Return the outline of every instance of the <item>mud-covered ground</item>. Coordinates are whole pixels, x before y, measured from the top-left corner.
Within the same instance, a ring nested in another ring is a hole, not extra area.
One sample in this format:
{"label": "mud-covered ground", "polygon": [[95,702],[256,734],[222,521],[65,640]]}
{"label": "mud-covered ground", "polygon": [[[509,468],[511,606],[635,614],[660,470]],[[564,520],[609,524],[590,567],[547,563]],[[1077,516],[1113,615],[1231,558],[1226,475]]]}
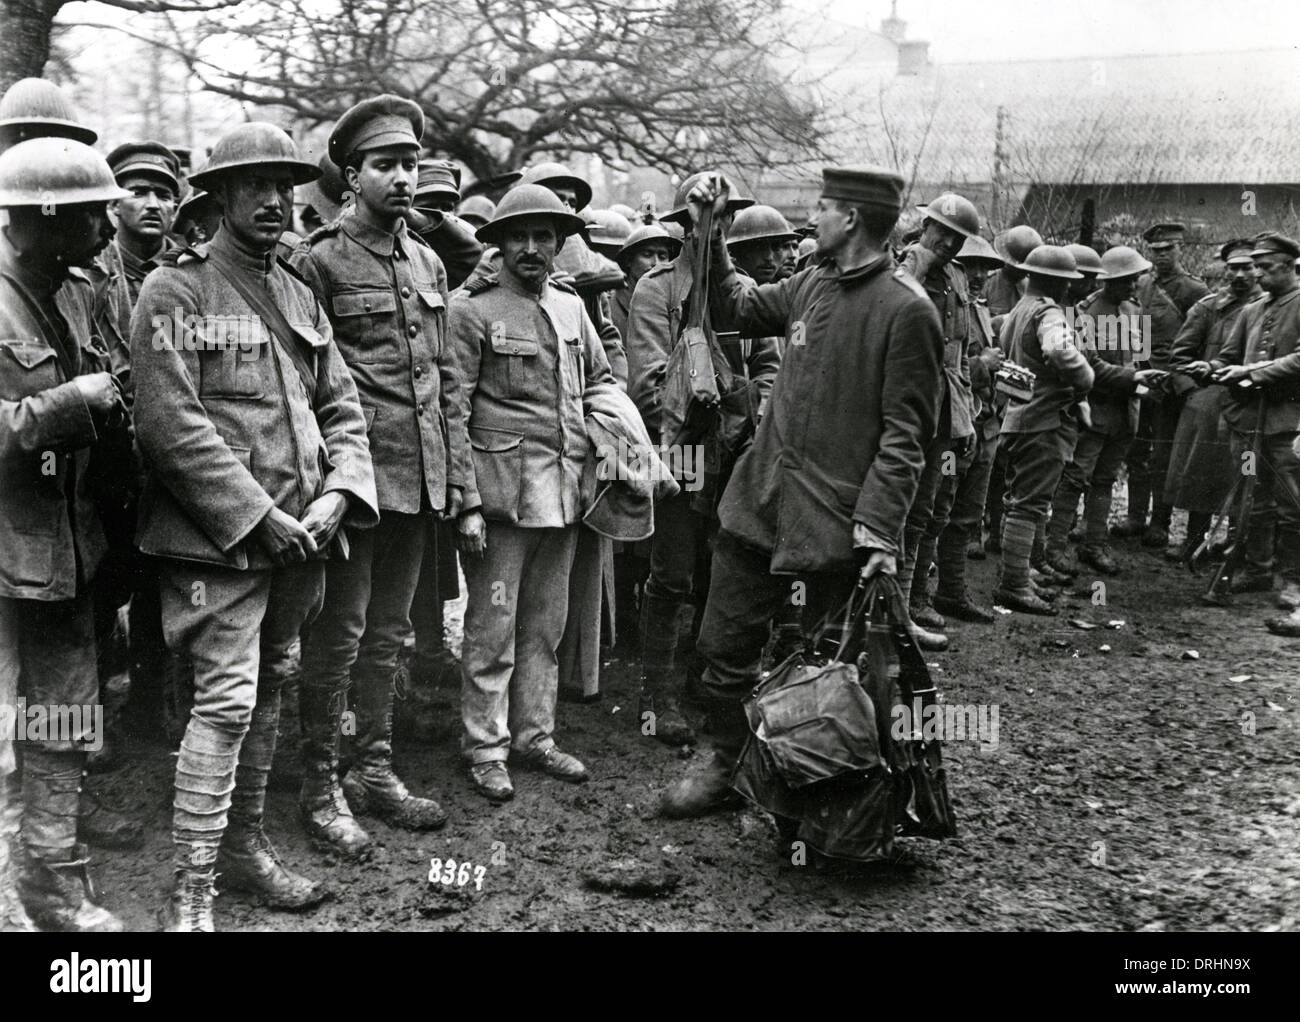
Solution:
{"label": "mud-covered ground", "polygon": [[[599,703],[560,705],[558,741],[589,764],[591,783],[572,787],[519,768],[514,802],[494,808],[471,790],[456,754],[456,692],[440,692],[444,716],[432,742],[398,737],[398,770],[416,792],[436,794],[452,816],[445,831],[420,836],[364,821],[383,847],[367,865],[338,864],[311,850],[296,819],[297,741],[283,740],[268,813],[270,834],[288,863],[335,886],[334,900],[300,915],[268,911],[230,894],[218,898],[217,928],[230,930],[621,929],[1084,929],[1088,930],[1295,929],[1300,926],[1300,745],[1297,741],[1300,641],[1275,638],[1262,627],[1272,603],[1263,593],[1239,597],[1233,610],[1202,608],[1194,599],[1206,582],[1132,542],[1115,544],[1128,570],[1105,583],[1104,605],[1095,603],[1094,579],[1082,577],[1056,620],[1004,614],[991,626],[953,624],[951,651],[931,657],[947,702],[998,708],[997,743],[949,742],[944,753],[961,836],[945,843],[906,838],[901,862],[844,875],[792,864],[789,850],[778,857],[775,827],[760,810],[738,811],[699,821],[667,821],[654,814],[658,794],[689,765],[678,753],[641,736],[635,711],[635,665],[613,659],[605,666]],[[144,852],[95,854],[103,900],[133,928],[150,929],[169,873],[168,830],[172,755],[162,746],[130,748],[126,767],[96,782],[144,818],[150,836]],[[589,875],[630,858],[679,882],[668,894],[641,896],[595,890]],[[427,883],[433,857],[484,867],[477,892],[470,868],[465,887]],[[971,562],[973,583],[987,601],[996,561]],[[1102,626],[1085,631],[1069,618]]]}

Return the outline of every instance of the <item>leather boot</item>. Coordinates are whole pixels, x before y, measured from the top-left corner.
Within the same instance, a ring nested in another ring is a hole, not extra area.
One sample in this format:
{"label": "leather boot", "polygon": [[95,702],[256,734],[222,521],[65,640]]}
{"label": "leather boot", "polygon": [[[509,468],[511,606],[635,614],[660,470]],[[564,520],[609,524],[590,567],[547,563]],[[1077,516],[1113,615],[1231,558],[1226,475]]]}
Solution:
{"label": "leather boot", "polygon": [[338,776],[338,751],[344,693],[304,684],[299,689],[299,699],[304,777],[299,799],[299,809],[303,826],[314,846],[320,850],[336,852],[351,861],[362,861],[373,852],[373,840],[355,819],[342,792]]}
{"label": "leather boot", "polygon": [[223,889],[241,890],[257,896],[266,906],[297,910],[319,903],[328,895],[320,884],[293,872],[284,866],[263,830],[267,784],[274,758],[281,703],[280,690],[259,679],[259,690],[248,731],[240,748],[235,788],[229,812],[229,824],[222,839],[216,869],[221,878]]}
{"label": "leather boot", "polygon": [[22,804],[17,773],[10,773],[0,776],[0,933],[17,932],[31,932],[36,929],[17,894],[16,887],[16,863],[21,854],[20,831]]}
{"label": "leather boot", "polygon": [[698,764],[683,777],[668,788],[661,797],[660,815],[675,819],[695,818],[741,805],[742,797],[731,787],[730,778],[736,761],[716,749],[702,764]]}
{"label": "leather boot", "polygon": [[72,848],[63,853],[48,857],[38,854],[30,848],[24,848],[17,883],[18,895],[30,918],[40,929],[48,931],[85,933],[98,932],[122,932],[124,928],[120,920],[110,912],[97,904],[94,886],[87,869],[89,861],[86,846],[74,844]]}
{"label": "leather boot", "polygon": [[94,791],[83,781],[78,813],[78,840],[89,845],[120,850],[136,850],[144,846],[144,835],[141,823],[108,803],[102,794]]}
{"label": "leather boot", "polygon": [[638,702],[638,721],[642,734],[647,734],[665,745],[679,747],[694,743],[696,734],[682,713],[675,697],[672,693],[672,679],[655,670],[643,669]]}
{"label": "leather boot", "polygon": [[1142,535],[1142,545],[1146,547],[1154,547],[1162,549],[1167,546],[1169,541],[1168,530],[1172,515],[1172,507],[1157,500],[1154,505],[1149,525]]}
{"label": "leather boot", "polygon": [[1079,563],[1092,567],[1105,576],[1115,576],[1121,573],[1118,563],[1116,562],[1108,545],[1104,543],[1099,544],[1085,543],[1080,546],[1078,553]]}
{"label": "leather boot", "polygon": [[157,914],[162,932],[214,932],[213,907],[215,895],[215,860],[219,851],[214,845],[199,843],[178,843],[176,847],[176,861],[171,892]]}
{"label": "leather boot", "polygon": [[938,567],[938,578],[936,592],[931,602],[937,613],[965,621],[988,624],[996,619],[992,611],[977,604],[969,597],[965,578],[966,566],[965,562],[969,554],[968,533],[965,527],[949,522],[940,535],[936,547],[936,559]]}
{"label": "leather boot", "polygon": [[447,815],[437,801],[412,795],[392,769],[392,713],[394,693],[391,678],[363,677],[357,679],[358,711],[357,762],[342,781],[343,792],[354,813],[372,815],[397,828],[416,831],[439,829],[447,823]]}

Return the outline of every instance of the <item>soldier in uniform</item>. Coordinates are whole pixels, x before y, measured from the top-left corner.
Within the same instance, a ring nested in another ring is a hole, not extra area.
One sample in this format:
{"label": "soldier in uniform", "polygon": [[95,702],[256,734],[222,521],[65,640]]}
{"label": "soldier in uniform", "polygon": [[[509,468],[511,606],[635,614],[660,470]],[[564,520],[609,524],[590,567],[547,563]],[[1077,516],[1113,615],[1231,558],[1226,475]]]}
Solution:
{"label": "soldier in uniform", "polygon": [[451,214],[460,200],[460,168],[450,161],[430,159],[419,160],[417,185],[415,190],[414,207],[422,211],[434,211]]}
{"label": "soldier in uniform", "polygon": [[1234,471],[1228,444],[1221,437],[1221,419],[1230,399],[1226,388],[1210,383],[1211,361],[1216,358],[1244,307],[1262,296],[1251,255],[1255,243],[1244,238],[1226,242],[1219,250],[1228,284],[1193,305],[1170,350],[1170,364],[1175,388],[1187,395],[1181,414],[1165,484],[1165,502],[1188,511],[1187,537],[1182,548],[1172,550],[1171,557],[1183,561],[1196,550],[1210,527],[1212,515],[1220,509],[1230,489]]}
{"label": "soldier in uniform", "polygon": [[327,549],[337,556],[340,526],[372,526],[379,520],[373,474],[357,387],[331,338],[331,325],[310,287],[275,258],[276,245],[292,217],[293,186],[319,175],[317,166],[301,161],[289,136],[271,124],[250,121],[222,137],[193,181],[220,201],[224,218],[215,239],[151,274],[143,286],[132,325],[132,359],[137,381],[136,436],[148,470],[138,535],[141,551],[160,557],[162,623],[168,645],[186,652],[195,667],[195,704],[177,758],[173,826],[175,887],[161,915],[166,930],[210,931],[215,869],[226,886],[250,890],[274,907],[303,908],[326,896],[320,885],[292,872],[280,861],[263,828],[267,780],[274,756],[282,684],[297,671],[298,634],[322,604]]}
{"label": "soldier in uniform", "polygon": [[974,422],[975,408],[970,376],[968,348],[972,340],[973,303],[962,266],[953,260],[968,239],[979,234],[979,216],[973,204],[959,195],[945,192],[927,205],[917,207],[924,213],[920,238],[905,251],[901,266],[921,283],[939,313],[945,339],[943,399],[937,433],[927,447],[926,464],[906,525],[905,554],[900,583],[915,624],[922,627],[917,636],[922,648],[943,649],[948,644],[941,632],[947,622],[929,603],[928,574],[936,556],[939,536],[946,527],[960,477],[968,471],[974,460],[976,442]]}
{"label": "soldier in uniform", "polygon": [[[1143,547],[1165,548],[1172,509],[1163,499],[1163,485],[1184,396],[1172,390],[1161,394],[1161,399],[1142,402],[1137,435],[1128,452],[1128,509],[1125,521],[1116,524],[1113,534],[1123,537],[1140,535]],[[1192,305],[1210,292],[1203,282],[1183,271],[1178,259],[1186,227],[1179,223],[1155,224],[1143,233],[1155,271],[1140,282],[1135,298],[1151,326],[1150,363],[1152,368],[1167,369],[1170,349]],[[1148,506],[1152,513],[1147,523]]]}
{"label": "soldier in uniform", "polygon": [[1093,370],[1075,345],[1061,305],[1066,296],[1069,282],[1079,278],[1074,258],[1064,247],[1041,245],[1031,251],[1019,268],[1028,276],[1025,295],[1002,322],[1000,338],[1007,359],[1034,372],[1033,394],[1026,400],[1012,399],[1006,408],[1000,440],[1008,458],[1001,545],[1002,561],[995,601],[1011,609],[1039,615],[1053,615],[1056,610],[1035,591],[1030,578],[1032,549],[1039,524],[1045,521],[1065,464],[1069,460],[1077,433],[1071,409],[1092,388]]}
{"label": "soldier in uniform", "polygon": [[[392,725],[397,657],[407,633],[431,515],[457,516],[464,497],[468,438],[456,394],[460,380],[445,345],[446,275],[437,255],[411,238],[404,217],[414,198],[423,114],[415,103],[388,94],[357,103],[338,120],[329,138],[329,156],[341,168],[356,199],[353,213],[312,234],[291,260],[328,312],[338,350],[355,380],[366,423],[380,509],[378,526],[348,534],[350,557],[328,563],[324,607],[305,638],[300,696],[305,771],[299,806],[309,836],[353,859],[365,856],[373,842],[347,808],[411,831],[444,826],[447,816],[435,800],[413,796],[392,769]],[[351,683],[356,687],[356,764],[338,788],[339,724]]]}
{"label": "soldier in uniform", "polygon": [[670,263],[681,251],[682,243],[679,239],[672,237],[664,227],[656,223],[636,227],[629,235],[615,256],[615,260],[624,272],[627,282],[623,288],[613,293],[611,301],[611,317],[626,345],[628,334],[628,320],[632,296],[639,281],[648,272],[658,266]]}
{"label": "soldier in uniform", "polygon": [[[103,738],[90,585],[107,547],[97,505],[97,484],[120,467],[100,461],[115,452],[114,435],[126,435],[126,410],[120,385],[108,370],[108,356],[93,331],[93,296],[89,286],[67,286],[72,268],[87,265],[114,235],[106,204],[123,196],[104,159],[83,143],[66,138],[35,138],[15,144],[0,157],[0,204],[9,219],[0,232],[0,361],[0,492],[0,704],[13,709],[20,694],[30,707],[47,707],[60,724],[42,739],[23,743],[21,860],[15,887],[23,910],[42,929],[81,932],[121,930],[119,920],[94,902],[85,846],[78,844],[78,811],[87,750]],[[0,795],[7,803],[13,751],[7,741],[0,743]],[[0,860],[9,856],[8,812],[3,813]],[[0,884],[8,884],[8,871],[0,861]]]}
{"label": "soldier in uniform", "polygon": [[[1113,485],[1137,426],[1139,385],[1151,385],[1163,374],[1158,370],[1137,368],[1148,356],[1139,307],[1131,300],[1139,278],[1151,265],[1130,247],[1116,246],[1100,257],[1102,288],[1075,305],[1074,330],[1095,377],[1089,397],[1090,421],[1081,424],[1071,459],[1066,464],[1052,501],[1052,511],[1047,533],[1047,557],[1050,568],[1071,577],[1077,574],[1079,561],[1108,576],[1120,573],[1106,541]],[[1067,543],[1081,495],[1084,499],[1085,532],[1076,563]]]}
{"label": "soldier in uniform", "polygon": [[1243,308],[1217,357],[1209,360],[1215,381],[1235,387],[1240,397],[1223,413],[1232,430],[1234,464],[1240,466],[1258,431],[1261,464],[1257,469],[1254,502],[1246,528],[1245,551],[1248,570],[1236,590],[1272,591],[1275,566],[1281,573],[1284,585],[1277,604],[1291,613],[1265,622],[1270,631],[1283,636],[1300,637],[1300,459],[1294,447],[1300,431],[1300,284],[1297,280],[1295,262],[1300,255],[1300,243],[1274,232],[1258,236],[1251,254],[1264,295]]}
{"label": "soldier in uniform", "polygon": [[552,279],[555,253],[586,224],[547,188],[520,184],[505,195],[493,220],[477,232],[481,241],[501,248],[500,273],[467,286],[451,298],[448,324],[450,341],[465,382],[458,394],[472,449],[459,528],[468,595],[462,663],[463,752],[474,788],[494,803],[514,797],[506,762],[511,749],[536,768],[567,783],[583,783],[589,774],[580,759],[558,749],[553,736],[558,682],[557,655],[568,611],[569,575],[583,511],[580,479],[591,452],[584,425],[584,403],[602,391],[619,389],[600,341],[577,293]]}
{"label": "soldier in uniform", "polygon": [[[892,260],[886,244],[901,209],[903,178],[881,167],[824,168],[822,193],[814,219],[820,263],[778,283],[759,285],[743,279],[732,266],[719,231],[710,240],[716,317],[751,335],[787,334],[786,355],[752,447],[740,457],[719,509],[721,527],[715,547],[711,583],[699,640],[714,756],[665,791],[660,811],[671,817],[697,817],[736,802],[729,778],[748,731],[741,701],[754,685],[772,621],[788,601],[794,579],[807,580],[805,624],[842,606],[861,574],[896,574],[905,520],[916,493],[930,439],[935,435],[943,396],[943,339],[937,313],[926,291]],[[691,194],[691,213],[727,199],[726,182],[710,175]]]}
{"label": "soldier in uniform", "polygon": [[491,220],[495,213],[495,203],[485,195],[472,195],[462,200],[456,210],[457,216],[476,230]]}
{"label": "soldier in uniform", "polygon": [[[642,669],[638,712],[642,720],[653,720],[653,738],[667,745],[680,746],[692,742],[695,734],[679,708],[680,670],[686,659],[693,638],[698,572],[707,555],[711,513],[718,494],[705,492],[703,465],[695,464],[697,475],[676,495],[656,501],[654,513],[655,531],[650,540],[651,571],[645,587],[641,617]],[[653,443],[671,443],[674,438],[661,436],[661,397],[667,364],[688,316],[688,303],[706,300],[692,293],[694,259],[701,258],[698,241],[691,235],[673,262],[646,271],[631,298],[628,327],[629,395],[637,405]],[[742,362],[738,346],[728,356],[736,372],[769,387],[779,365],[779,349],[773,344],[754,347],[747,362]],[[685,197],[706,174],[691,175],[678,187],[674,209],[665,214],[664,220],[689,220]],[[754,203],[734,195],[728,202],[724,221]],[[714,319],[713,329],[725,332],[730,324]]]}
{"label": "soldier in uniform", "polygon": [[142,142],[120,145],[109,154],[108,161],[118,183],[131,194],[114,205],[113,211],[118,227],[112,257],[120,267],[127,282],[132,303],[136,302],[144,278],[159,265],[170,244],[168,235],[174,218],[180,189],[179,164],[174,154],[159,142]]}
{"label": "soldier in uniform", "polygon": [[779,211],[770,206],[756,205],[742,210],[737,214],[727,235],[728,250],[735,265],[757,283],[770,283],[778,279],[785,265],[788,246],[792,243],[797,245],[799,238]]}

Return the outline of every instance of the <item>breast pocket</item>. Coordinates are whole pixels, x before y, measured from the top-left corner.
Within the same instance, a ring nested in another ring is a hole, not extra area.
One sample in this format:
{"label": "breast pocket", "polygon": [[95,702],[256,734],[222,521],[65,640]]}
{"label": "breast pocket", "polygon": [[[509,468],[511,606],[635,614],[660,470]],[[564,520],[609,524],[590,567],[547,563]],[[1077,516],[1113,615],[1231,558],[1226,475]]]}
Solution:
{"label": "breast pocket", "polygon": [[265,382],[268,335],[260,319],[241,319],[238,323],[206,323],[199,339],[199,396],[204,399],[255,401],[264,398],[266,390]]}
{"label": "breast pocket", "polygon": [[491,346],[494,357],[494,368],[499,386],[507,397],[518,399],[541,396],[545,389],[544,382],[540,378],[540,346],[537,340],[510,334],[494,332],[491,336]]}
{"label": "breast pocket", "polygon": [[434,358],[439,358],[444,348],[446,310],[442,295],[435,289],[422,288],[418,290],[425,330],[424,334],[429,340]]}
{"label": "breast pocket", "polygon": [[10,400],[19,400],[58,385],[60,381],[55,351],[47,345],[33,340],[19,339],[2,339],[0,343],[0,397]]}
{"label": "breast pocket", "polygon": [[398,361],[399,353],[395,344],[397,300],[390,288],[346,291],[333,296],[331,302],[336,339],[348,363],[384,363]]}

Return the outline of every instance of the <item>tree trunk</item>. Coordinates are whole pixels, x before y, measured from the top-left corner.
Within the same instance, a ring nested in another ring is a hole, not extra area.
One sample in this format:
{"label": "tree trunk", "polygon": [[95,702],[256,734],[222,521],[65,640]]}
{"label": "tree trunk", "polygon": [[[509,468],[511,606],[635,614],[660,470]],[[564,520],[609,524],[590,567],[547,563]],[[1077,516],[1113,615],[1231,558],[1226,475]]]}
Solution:
{"label": "tree trunk", "polygon": [[0,94],[16,81],[28,77],[41,77],[49,56],[52,21],[65,0],[0,0]]}

